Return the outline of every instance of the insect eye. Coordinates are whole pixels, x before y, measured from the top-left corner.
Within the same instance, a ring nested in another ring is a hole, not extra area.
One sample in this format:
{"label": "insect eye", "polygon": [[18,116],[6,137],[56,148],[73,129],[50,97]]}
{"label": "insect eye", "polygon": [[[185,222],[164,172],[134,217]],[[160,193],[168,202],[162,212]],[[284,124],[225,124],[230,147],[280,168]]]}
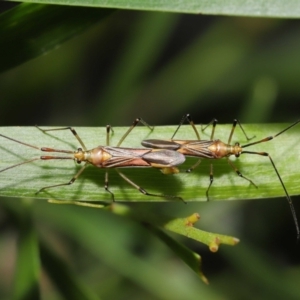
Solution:
{"label": "insect eye", "polygon": [[239,157],[241,153],[240,148],[240,143],[236,142],[234,147],[235,149],[235,155],[234,153],[235,157]]}

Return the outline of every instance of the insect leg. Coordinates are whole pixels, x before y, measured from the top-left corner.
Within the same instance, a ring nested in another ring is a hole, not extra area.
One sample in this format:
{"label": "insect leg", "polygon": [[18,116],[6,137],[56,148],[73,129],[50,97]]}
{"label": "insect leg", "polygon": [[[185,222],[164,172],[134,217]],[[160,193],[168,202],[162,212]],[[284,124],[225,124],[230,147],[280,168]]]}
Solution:
{"label": "insect leg", "polygon": [[207,200],[208,202],[209,200],[209,191],[211,187],[214,180],[213,173],[213,164],[210,164],[210,172],[209,176],[210,180],[210,183],[208,187],[206,192]]}
{"label": "insect leg", "polygon": [[115,202],[115,200],[113,192],[110,191],[108,187],[109,187],[109,179],[108,181],[109,174],[107,170],[105,173],[105,186],[104,186],[106,191],[110,193],[112,198],[112,201]]}
{"label": "insect leg", "polygon": [[140,192],[145,195],[149,196],[160,197],[164,198],[177,199],[183,201],[185,203],[186,203],[182,198],[178,196],[168,195],[161,195],[149,193],[144,189],[136,184],[132,181],[126,176],[118,169],[115,169],[122,178],[135,188]]}
{"label": "insect leg", "polygon": [[109,146],[110,144],[110,134],[109,136],[111,130],[113,134],[113,132],[114,132],[111,126],[112,125],[107,125],[106,128],[106,145]]}
{"label": "insect leg", "polygon": [[148,124],[141,118],[138,118],[134,120],[134,121],[130,127],[125,133],[117,145],[118,148],[129,134],[136,126],[139,123],[141,123],[146,126],[147,126],[152,132],[154,127],[153,127]]}
{"label": "insect leg", "polygon": [[202,160],[200,158],[197,162],[188,169],[185,171],[188,173],[192,172],[195,168],[199,166]]}
{"label": "insect leg", "polygon": [[258,188],[256,184],[251,180],[244,176],[236,167],[228,157],[227,160],[228,163],[236,173],[239,176],[243,178],[248,181],[257,188]]}
{"label": "insect leg", "polygon": [[200,137],[198,130],[197,130],[195,125],[190,114],[187,114],[183,116],[179,124],[172,137],[171,136],[171,140],[173,140],[180,127],[182,126],[185,120],[188,120],[189,123],[192,127],[196,135],[198,140],[201,140]]}
{"label": "insect leg", "polygon": [[70,185],[74,183],[75,181],[81,174],[84,170],[88,164],[89,163],[85,163],[81,168],[70,181],[66,183],[53,185],[44,187],[37,191],[35,194],[37,194],[43,191],[44,190],[51,188],[57,187],[60,186]]}
{"label": "insect leg", "polygon": [[214,118],[215,119],[212,119],[203,129],[203,125],[201,125],[201,129],[203,133],[207,127],[212,124],[213,128],[212,129],[210,140],[213,140],[214,138],[215,128],[218,122],[218,120]]}
{"label": "insect leg", "polygon": [[[198,140],[201,140],[199,133],[192,118],[190,114],[187,114],[183,116],[179,124],[172,137],[171,136],[171,140],[173,140],[180,127],[182,126],[186,119],[192,127],[196,135]],[[195,164],[185,171],[188,173],[192,172],[192,170],[193,170],[201,163],[201,159],[199,159]]]}
{"label": "insect leg", "polygon": [[230,144],[232,139],[233,134],[235,130],[237,124],[238,124],[243,133],[247,140],[248,141],[256,137],[254,136],[250,138],[247,135],[245,131],[240,122],[236,119],[235,120],[234,118],[232,127],[228,140],[228,144]]}
{"label": "insect leg", "polygon": [[[256,152],[248,151],[244,151],[240,154],[248,153],[246,154],[254,154],[258,155],[265,156],[269,157],[270,161],[281,184],[284,191],[291,210],[295,225],[297,233],[297,240],[299,240],[300,236],[300,232],[296,214],[291,197],[289,195],[281,177],[277,169],[273,160],[269,154],[265,152]],[[293,125],[289,127],[283,131],[276,135],[274,137],[282,133],[282,132],[297,124],[293,124]]]}
{"label": "insect leg", "polygon": [[75,130],[71,127],[54,128],[50,129],[43,129],[37,126],[36,126],[38,129],[45,133],[46,132],[51,131],[66,130],[70,130],[75,137],[78,141],[84,150],[85,151],[87,151],[87,149],[85,145]]}

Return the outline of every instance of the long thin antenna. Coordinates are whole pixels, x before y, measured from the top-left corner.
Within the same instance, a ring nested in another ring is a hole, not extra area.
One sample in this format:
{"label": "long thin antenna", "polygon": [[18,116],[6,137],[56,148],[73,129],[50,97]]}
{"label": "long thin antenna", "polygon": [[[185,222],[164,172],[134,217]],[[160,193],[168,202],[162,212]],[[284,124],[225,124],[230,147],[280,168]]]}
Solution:
{"label": "long thin antenna", "polygon": [[[284,191],[288,202],[290,207],[296,229],[297,235],[297,239],[299,242],[300,238],[300,231],[297,217],[295,209],[291,198],[288,193],[283,181],[273,160],[269,154],[270,153],[262,152],[246,151],[242,151],[241,154],[253,154],[270,157],[269,158],[271,163],[275,171]],[[297,120],[297,121],[290,125],[289,126],[278,133],[272,136],[269,136],[260,140],[241,146],[243,148],[249,147],[258,144],[269,141],[280,135],[296,125],[300,122],[300,120]]]}

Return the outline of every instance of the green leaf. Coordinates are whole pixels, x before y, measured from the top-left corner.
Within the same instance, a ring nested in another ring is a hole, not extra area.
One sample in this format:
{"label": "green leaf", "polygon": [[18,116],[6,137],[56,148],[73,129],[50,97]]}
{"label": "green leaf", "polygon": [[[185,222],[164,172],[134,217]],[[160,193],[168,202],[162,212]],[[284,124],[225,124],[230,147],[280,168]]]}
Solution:
{"label": "green leaf", "polygon": [[17,248],[17,255],[13,294],[12,299],[16,300],[33,299],[40,299],[40,288],[39,284],[40,276],[40,267],[38,243],[38,239],[31,212],[32,203],[25,200],[19,203],[23,204],[16,209],[13,205],[10,205],[10,210],[18,224],[19,234]]}
{"label": "green leaf", "polygon": [[[99,210],[80,207],[57,205],[48,205],[44,203],[40,203],[35,206],[36,217],[42,223],[46,222],[52,228],[65,235],[77,244],[82,245],[87,253],[99,260],[99,266],[103,265],[112,268],[114,272],[121,275],[149,293],[150,297],[160,299],[181,299],[185,297],[192,299],[199,293],[205,297],[211,299],[212,291],[207,289],[205,285],[199,284],[199,280],[187,267],[183,266],[186,272],[184,277],[171,270],[168,270],[169,263],[164,256],[148,255],[143,252],[135,251],[136,247],[148,250],[153,248],[152,243],[148,243],[151,239],[152,233],[138,223],[126,218],[111,213],[102,209]],[[221,299],[222,297],[217,296],[213,299]]]}
{"label": "green leaf", "polygon": [[[230,263],[233,265],[233,273],[239,273],[239,278],[255,278],[261,290],[262,295],[270,294],[266,297],[270,299],[275,298],[279,295],[284,295],[289,299],[298,299],[298,282],[299,274],[297,268],[290,267],[279,269],[274,266],[274,259],[271,258],[269,251],[262,251],[262,248],[257,245],[248,243],[245,241],[239,245],[239,251],[234,252],[224,249],[225,258],[232,258]],[[292,273],[292,278],[287,278],[290,272]],[[280,282],[280,284],[274,286],[273,282]],[[273,286],[272,290],[269,290],[268,286]],[[255,255],[251,254],[255,253]]]}
{"label": "green leaf", "polygon": [[208,281],[201,269],[201,256],[198,254],[192,251],[188,248],[182,244],[179,243],[166,234],[160,229],[159,228],[154,226],[149,225],[146,227],[150,230],[158,237],[167,245],[168,245],[170,249],[180,257],[196,274],[198,274],[201,279],[204,283],[208,284]]}
{"label": "green leaf", "polygon": [[171,221],[164,225],[166,229],[203,243],[209,246],[211,252],[216,252],[218,249],[220,244],[235,245],[240,241],[236,238],[232,237],[203,231],[196,228],[192,225],[199,220],[200,216],[196,213],[186,218],[178,218]]}
{"label": "green leaf", "polygon": [[119,0],[113,0],[109,1],[101,0],[25,0],[24,2],[51,4],[58,4],[84,6],[103,7],[111,8],[128,9],[145,10],[169,12],[175,12],[201,14],[210,14],[231,15],[250,16],[295,17],[299,17],[299,2],[295,0],[285,2],[278,0],[273,1],[271,0],[244,1],[234,0],[220,0],[210,1],[206,0],[198,1],[199,0],[185,1],[176,0],[174,1],[165,1],[159,0],[155,1],[147,0],[133,0],[129,1]]}
{"label": "green leaf", "polygon": [[24,3],[0,15],[0,45],[6,45],[0,48],[0,71],[4,71],[32,59],[45,54],[59,47],[68,40],[76,36],[97,23],[104,19],[113,12],[113,10],[103,9],[82,8],[77,7],[33,4],[28,4]]}
{"label": "green leaf", "polygon": [[201,256],[173,239],[161,230],[157,225],[162,225],[163,228],[205,244],[209,247],[210,251],[217,252],[221,244],[236,245],[239,241],[239,239],[229,236],[207,232],[194,228],[193,226],[200,218],[199,214],[195,213],[185,218],[177,218],[163,223],[162,221],[157,219],[157,217],[148,212],[146,215],[138,210],[136,211],[127,206],[115,202],[110,205],[105,206],[100,204],[100,205],[88,202],[70,201],[62,201],[50,200],[49,203],[60,204],[71,204],[94,208],[103,208],[118,215],[130,217],[142,224],[159,238],[175,253],[199,276],[204,283],[208,284],[208,280],[203,273],[201,267]]}
{"label": "green leaf", "polygon": [[47,274],[60,292],[64,297],[64,299],[70,299],[79,300],[83,299],[88,300],[95,300],[99,298],[94,292],[79,279],[67,264],[51,247],[42,239],[40,239],[40,244],[41,260]]}
{"label": "green leaf", "polygon": [[[210,190],[210,201],[221,200],[235,200],[280,197],[284,197],[284,191],[268,158],[260,155],[250,155],[244,154],[234,162],[238,169],[247,177],[251,179],[258,185],[257,189],[235,173],[224,159],[209,161],[204,159],[200,165],[190,174],[184,172],[198,160],[194,158],[188,158],[185,164],[180,167],[183,172],[175,175],[164,175],[154,168],[127,168],[122,170],[131,180],[151,193],[180,196],[186,201],[207,201],[205,193],[208,187],[210,163],[214,164],[214,181]],[[105,201],[110,203],[111,197],[104,189],[105,170],[89,166],[79,178],[70,186],[64,186],[46,190],[36,195],[37,191],[43,187],[57,184],[68,183],[81,166],[69,160],[38,161],[0,172],[0,196],[66,200]],[[299,150],[298,143],[300,127],[296,126],[272,141],[246,148],[253,151],[264,151],[270,153],[290,195],[300,195],[299,163]],[[49,134],[45,134],[33,127],[1,127],[0,133],[10,137],[42,147],[50,147],[59,149],[76,150],[79,146],[77,141],[69,131],[61,131]],[[0,152],[0,170],[28,159],[42,155],[39,151],[1,137]],[[114,193],[116,201],[171,201],[165,198],[145,196],[122,179],[114,170],[109,169],[109,188]],[[144,139],[165,139],[171,137],[177,126],[170,126],[156,127],[152,132],[146,127],[136,127],[121,145],[127,147],[141,147],[140,142]],[[106,128],[85,128],[77,128],[77,132],[89,149],[97,146],[106,144]],[[254,135],[258,136],[254,140],[275,134],[287,126],[286,124],[258,124],[244,126],[249,136]],[[216,130],[215,137],[227,141],[231,125],[218,125]],[[182,127],[176,138],[189,139],[194,139],[194,133],[188,124]],[[127,129],[120,127],[114,130],[110,145],[116,145]],[[232,142],[240,141],[242,145],[248,143],[237,128]],[[210,131],[202,135],[202,139],[209,139]]]}

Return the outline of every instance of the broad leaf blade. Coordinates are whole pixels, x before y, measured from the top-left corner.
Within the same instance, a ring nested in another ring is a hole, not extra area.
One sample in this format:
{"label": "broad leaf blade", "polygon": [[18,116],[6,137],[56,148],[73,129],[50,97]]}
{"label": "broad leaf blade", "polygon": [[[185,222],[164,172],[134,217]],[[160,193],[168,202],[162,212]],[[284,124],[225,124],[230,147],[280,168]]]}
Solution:
{"label": "broad leaf blade", "polygon": [[76,274],[58,254],[42,239],[41,239],[39,243],[40,246],[41,258],[42,263],[45,270],[52,281],[52,282],[64,297],[66,299],[83,300],[94,300],[99,299],[95,293],[83,282],[80,279]]}
{"label": "broad leaf blade", "polygon": [[40,294],[40,266],[39,255],[38,238],[32,215],[31,206],[32,203],[25,200],[21,202],[22,206],[17,208],[12,205],[9,205],[10,211],[18,225],[19,232],[17,248],[17,253],[16,268],[14,276],[14,285],[12,299],[16,300],[23,299],[41,299]]}
{"label": "broad leaf blade", "polygon": [[[251,179],[258,185],[257,189],[235,173],[224,159],[211,161],[203,160],[200,165],[190,174],[184,172],[176,175],[164,175],[156,169],[134,168],[121,169],[131,180],[151,193],[182,196],[186,201],[206,201],[206,192],[209,182],[209,175],[210,163],[213,162],[214,168],[214,181],[210,191],[210,200],[227,200],[284,197],[283,189],[268,158],[263,156],[246,154],[237,159],[234,163],[245,176]],[[110,194],[104,190],[104,182],[105,170],[89,166],[73,185],[50,189],[35,195],[36,191],[43,187],[61,183],[67,183],[79,169],[80,165],[68,160],[42,161],[38,161],[20,166],[0,173],[0,195],[4,196],[67,200],[111,201]],[[275,139],[266,143],[247,148],[247,150],[262,151],[270,153],[290,195],[300,195],[299,162],[299,129],[298,125]],[[75,150],[79,147],[78,143],[69,131],[62,131],[51,134],[45,134],[33,127],[2,127],[0,133],[42,147],[50,147],[61,149]],[[25,160],[45,154],[39,151],[0,137],[0,151],[1,155],[0,164],[0,170]],[[168,199],[145,196],[122,179],[112,168],[109,173],[109,188],[114,193],[116,201],[169,201]],[[122,145],[128,147],[141,147],[140,143],[143,139],[171,137],[177,126],[156,127],[152,133],[145,127],[138,127],[129,135]],[[78,133],[89,149],[106,143],[105,128],[83,128],[77,128]],[[287,126],[284,124],[264,124],[262,125],[245,125],[245,129],[250,136],[255,134],[258,139],[275,134]],[[231,125],[218,125],[215,137],[227,141]],[[183,126],[176,137],[184,139],[194,139],[194,134],[189,126]],[[116,128],[110,144],[115,146],[128,128]],[[240,141],[243,145],[247,143],[237,128],[232,142]],[[183,171],[198,161],[193,158],[188,158],[185,164],[179,168]],[[209,139],[210,132],[201,135],[201,139]]]}
{"label": "broad leaf blade", "polygon": [[[196,283],[191,290],[191,283],[190,271],[187,267],[188,272],[186,274],[189,279],[190,285],[183,284],[182,277],[180,277],[172,271],[167,274],[161,270],[168,270],[168,259],[167,262],[164,255],[161,259],[160,254],[154,259],[137,252],[133,249],[138,240],[145,249],[149,248],[147,242],[152,235],[149,231],[139,224],[129,219],[114,215],[108,211],[67,206],[49,205],[45,208],[46,204],[40,203],[35,207],[37,216],[43,223],[45,221],[58,231],[65,234],[73,241],[81,245],[99,261],[99,265],[103,264],[111,268],[117,273],[130,280],[148,292],[151,298],[166,299],[170,298],[175,299],[181,299],[184,297],[191,299],[198,293],[207,297],[213,293],[206,289],[205,285],[199,284],[199,280],[193,281]],[[178,285],[173,283],[178,281]]]}
{"label": "broad leaf blade", "polygon": [[173,1],[169,1],[133,0],[128,1],[120,0],[113,0],[109,1],[105,0],[31,0],[25,0],[24,2],[51,4],[58,4],[80,6],[87,6],[113,8],[143,10],[186,13],[203,14],[229,15],[269,17],[299,17],[300,14],[298,1],[294,0],[288,2],[284,2],[279,0],[274,1],[270,0],[244,1],[242,2],[238,0],[222,0],[210,1],[204,0],[200,1],[196,0],[189,1],[187,0],[183,1],[179,0]]}
{"label": "broad leaf blade", "polygon": [[201,279],[204,283],[208,284],[208,280],[207,279],[203,273],[201,268],[202,260],[200,255],[192,251],[188,248],[182,244],[178,243],[177,241],[173,239],[160,229],[158,227],[152,226],[147,226],[148,230],[149,229],[158,237],[175,253],[197,274]]}
{"label": "broad leaf blade", "polygon": [[30,4],[24,3],[0,15],[0,43],[2,46],[0,52],[0,71],[4,71],[34,58],[45,54],[55,49],[68,40],[76,36],[93,25],[107,17],[114,10],[76,7],[34,4]]}

